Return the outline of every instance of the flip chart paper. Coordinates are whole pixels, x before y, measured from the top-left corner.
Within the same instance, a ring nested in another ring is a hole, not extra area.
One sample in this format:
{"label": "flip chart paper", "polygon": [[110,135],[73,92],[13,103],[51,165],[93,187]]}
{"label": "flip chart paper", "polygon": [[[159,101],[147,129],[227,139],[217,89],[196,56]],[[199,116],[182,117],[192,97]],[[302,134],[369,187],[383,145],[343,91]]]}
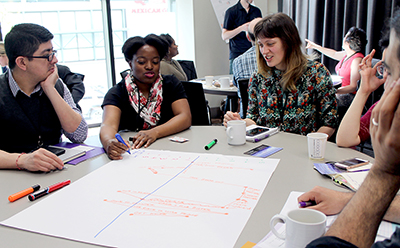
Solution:
{"label": "flip chart paper", "polygon": [[278,163],[279,159],[266,159],[194,153],[175,152],[141,149],[132,151],[132,155],[125,153],[121,161],[113,161],[66,187],[45,197],[30,207],[1,223],[7,226],[58,237],[100,245],[123,247],[233,247]]}

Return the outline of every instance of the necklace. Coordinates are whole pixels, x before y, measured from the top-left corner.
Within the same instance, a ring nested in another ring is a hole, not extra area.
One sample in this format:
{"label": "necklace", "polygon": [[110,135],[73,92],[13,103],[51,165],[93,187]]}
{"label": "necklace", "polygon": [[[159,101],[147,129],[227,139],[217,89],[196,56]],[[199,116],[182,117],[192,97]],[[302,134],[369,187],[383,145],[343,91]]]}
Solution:
{"label": "necklace", "polygon": [[346,56],[346,57],[342,62],[339,67],[339,70],[341,68],[344,62],[345,62],[357,53],[358,52],[354,52],[352,55],[348,56]]}

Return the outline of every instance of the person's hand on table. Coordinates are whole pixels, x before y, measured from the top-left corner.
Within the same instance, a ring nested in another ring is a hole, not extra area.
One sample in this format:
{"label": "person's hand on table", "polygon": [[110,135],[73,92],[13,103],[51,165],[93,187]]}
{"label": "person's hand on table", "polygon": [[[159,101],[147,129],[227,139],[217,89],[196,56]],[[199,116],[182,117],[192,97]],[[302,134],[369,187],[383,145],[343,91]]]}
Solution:
{"label": "person's hand on table", "polygon": [[241,118],[239,114],[239,113],[229,111],[228,110],[224,116],[223,124],[226,128],[227,126],[227,122],[233,120],[241,120]]}
{"label": "person's hand on table", "polygon": [[371,121],[370,125],[371,137],[374,149],[375,157],[375,162],[371,170],[378,170],[389,175],[400,176],[400,132],[400,110],[399,106],[400,96],[400,79],[398,79],[390,85],[392,86],[386,88],[384,93],[379,102],[375,107],[371,115]]}
{"label": "person's hand on table", "polygon": [[143,130],[139,132],[134,136],[132,138],[133,145],[131,146],[135,149],[138,149],[142,147],[143,146],[146,148],[157,139],[158,135],[156,130],[152,129],[148,130]]}
{"label": "person's hand on table", "polygon": [[318,186],[309,191],[305,193],[298,197],[298,202],[302,202],[313,201],[317,205],[306,207],[308,208],[317,210],[322,212],[327,215],[332,215],[340,213],[347,203],[349,202],[353,195],[352,193],[338,192],[340,191],[333,190]]}
{"label": "person's hand on table", "polygon": [[24,154],[20,155],[20,156],[17,163],[19,168],[24,169],[31,171],[40,171],[47,172],[59,169],[60,170],[64,169],[64,164],[63,162],[58,156],[51,152],[45,149],[41,148],[29,154]]}
{"label": "person's hand on table", "polygon": [[129,142],[127,142],[124,138],[124,142],[128,145],[127,146],[124,144],[120,142],[115,138],[113,139],[108,140],[107,144],[107,148],[106,151],[109,158],[113,160],[118,160],[122,159],[122,154],[126,152],[130,149]]}
{"label": "person's hand on table", "polygon": [[360,89],[361,91],[369,94],[376,90],[379,86],[385,83],[387,77],[387,73],[384,73],[382,79],[379,79],[376,75],[377,69],[382,63],[382,61],[377,62],[374,67],[371,67],[372,63],[372,59],[375,53],[375,49],[373,49],[372,52],[363,58],[362,61],[359,66],[360,76],[361,74],[361,80]]}

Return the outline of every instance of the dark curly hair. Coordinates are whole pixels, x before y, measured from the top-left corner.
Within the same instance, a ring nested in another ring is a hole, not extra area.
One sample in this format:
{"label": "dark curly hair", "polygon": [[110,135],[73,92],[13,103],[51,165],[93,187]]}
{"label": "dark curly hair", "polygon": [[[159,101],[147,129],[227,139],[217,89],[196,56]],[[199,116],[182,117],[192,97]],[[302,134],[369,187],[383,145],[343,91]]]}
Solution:
{"label": "dark curly hair", "polygon": [[132,37],[125,41],[125,42],[122,48],[122,51],[127,62],[130,62],[139,49],[145,45],[147,45],[155,47],[159,54],[160,58],[164,58],[169,49],[167,44],[163,39],[158,36],[154,34],[150,34],[145,37],[144,38],[139,36]]}
{"label": "dark curly hair", "polygon": [[368,43],[365,31],[362,29],[355,27],[351,27],[348,31],[346,35],[345,41],[350,44],[349,45],[350,49],[351,49],[357,52],[362,52],[364,49],[367,43]]}
{"label": "dark curly hair", "polygon": [[168,44],[168,45],[170,48],[173,43],[174,43],[174,39],[167,33],[168,34],[161,34],[160,37],[165,40]]}

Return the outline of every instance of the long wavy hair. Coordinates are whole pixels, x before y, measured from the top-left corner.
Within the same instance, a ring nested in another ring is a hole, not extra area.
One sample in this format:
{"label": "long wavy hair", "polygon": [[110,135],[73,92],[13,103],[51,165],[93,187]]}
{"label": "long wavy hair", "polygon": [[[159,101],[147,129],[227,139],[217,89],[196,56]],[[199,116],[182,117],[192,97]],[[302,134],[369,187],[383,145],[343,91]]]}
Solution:
{"label": "long wavy hair", "polygon": [[[284,62],[287,66],[285,72],[284,70],[280,84],[284,90],[296,90],[296,82],[301,77],[305,70],[307,65],[308,59],[307,55],[302,50],[302,44],[298,30],[293,20],[285,14],[281,13],[277,13],[266,16],[254,26],[254,32],[256,39],[265,38],[280,38],[285,50]],[[273,68],[269,67],[260,51],[258,43],[256,42],[258,72],[267,77],[271,75]]]}

